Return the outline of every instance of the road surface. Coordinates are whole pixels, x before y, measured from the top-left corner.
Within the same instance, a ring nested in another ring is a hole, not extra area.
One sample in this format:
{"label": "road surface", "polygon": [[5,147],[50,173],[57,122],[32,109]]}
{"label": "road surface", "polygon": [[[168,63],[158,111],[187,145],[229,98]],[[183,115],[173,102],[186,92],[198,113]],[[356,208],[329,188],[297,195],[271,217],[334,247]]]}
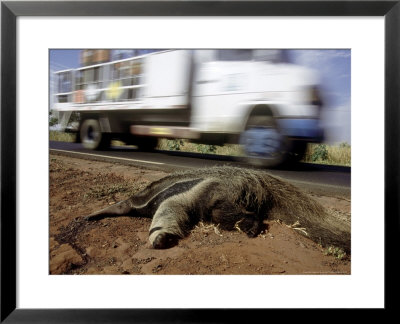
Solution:
{"label": "road surface", "polygon": [[[106,151],[93,151],[85,149],[81,144],[64,142],[50,141],[49,148],[51,153],[60,154],[86,159],[121,163],[168,171],[173,171],[188,168],[195,168],[227,165],[241,167],[251,167],[242,161],[239,161],[233,157],[205,154],[174,151],[165,151],[143,152],[133,148],[127,147],[113,147]],[[351,189],[351,167],[345,167],[331,166],[300,163],[293,167],[270,169],[266,171],[272,175],[278,176],[290,182],[299,187],[317,194],[330,195],[350,199]]]}

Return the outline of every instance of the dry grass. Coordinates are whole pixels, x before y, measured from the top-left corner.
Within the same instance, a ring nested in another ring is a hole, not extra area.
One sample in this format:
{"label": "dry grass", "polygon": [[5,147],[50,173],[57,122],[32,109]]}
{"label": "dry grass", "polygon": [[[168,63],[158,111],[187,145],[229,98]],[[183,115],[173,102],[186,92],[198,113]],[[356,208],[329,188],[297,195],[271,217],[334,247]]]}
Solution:
{"label": "dry grass", "polygon": [[195,231],[199,232],[204,234],[204,233],[208,234],[211,232],[213,232],[219,236],[223,236],[219,229],[219,224],[216,225],[211,223],[209,224],[203,223],[205,222],[200,221],[192,230],[192,232]]}
{"label": "dry grass", "polygon": [[49,140],[54,141],[71,142],[75,142],[76,136],[76,135],[72,133],[68,133],[57,131],[49,131]]}
{"label": "dry grass", "polygon": [[347,256],[346,252],[342,249],[337,247],[332,246],[328,246],[324,251],[324,254],[333,256],[338,259],[341,260],[347,257]]}
{"label": "dry grass", "polygon": [[330,164],[334,164],[350,166],[351,164],[351,148],[349,145],[345,146],[339,146],[330,146],[328,149],[328,161]]}
{"label": "dry grass", "polygon": [[[332,165],[351,166],[351,146],[345,142],[338,145],[314,144],[308,144],[307,150],[302,162],[311,163],[316,163]],[[195,144],[185,140],[177,140],[159,139],[158,149],[165,150],[178,150],[184,152],[192,152],[232,156],[244,156],[243,148],[237,144],[226,144],[222,146],[210,145]],[[323,156],[320,154],[321,148],[327,154]]]}
{"label": "dry grass", "polygon": [[[331,165],[351,166],[351,146],[345,142],[338,145],[314,144],[308,144],[307,150],[302,162],[311,163],[315,163]],[[158,144],[157,149],[162,150],[175,150],[185,152],[191,152],[207,154],[212,154],[230,156],[244,156],[243,150],[241,146],[237,144],[226,144],[221,146],[213,145],[207,145],[191,143],[187,140],[177,139],[179,140],[160,139]],[[55,131],[50,131],[49,135],[49,139],[53,141],[74,142],[77,135],[74,134]],[[111,145],[118,146],[122,146],[125,144],[120,141],[113,141]]]}
{"label": "dry grass", "polygon": [[307,150],[305,155],[302,161],[309,163],[316,163],[334,165],[351,166],[351,146],[346,143],[342,143],[337,145],[315,144],[308,144]]}
{"label": "dry grass", "polygon": [[187,140],[180,140],[160,139],[157,148],[161,150],[176,150],[184,152],[188,152],[201,153],[221,155],[232,156],[243,156],[243,151],[240,145],[236,144],[226,144],[221,146],[217,145],[210,145],[198,144],[192,143]]}

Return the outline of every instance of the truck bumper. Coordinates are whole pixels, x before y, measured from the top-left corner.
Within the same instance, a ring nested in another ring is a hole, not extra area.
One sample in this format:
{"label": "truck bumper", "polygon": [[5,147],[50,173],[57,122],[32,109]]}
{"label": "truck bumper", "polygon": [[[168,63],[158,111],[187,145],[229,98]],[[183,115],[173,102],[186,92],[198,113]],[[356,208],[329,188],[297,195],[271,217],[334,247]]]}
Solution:
{"label": "truck bumper", "polygon": [[290,138],[310,141],[313,142],[322,142],[324,138],[324,131],[320,124],[320,121],[317,119],[302,119],[286,118],[277,119],[278,126],[282,134]]}

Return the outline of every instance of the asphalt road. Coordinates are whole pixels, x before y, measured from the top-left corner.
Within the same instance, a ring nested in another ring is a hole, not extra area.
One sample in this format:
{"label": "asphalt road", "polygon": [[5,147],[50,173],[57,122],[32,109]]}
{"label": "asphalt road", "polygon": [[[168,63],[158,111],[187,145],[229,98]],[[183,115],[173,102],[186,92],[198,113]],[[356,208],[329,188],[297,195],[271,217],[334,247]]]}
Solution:
{"label": "asphalt road", "polygon": [[[49,147],[51,153],[66,155],[85,159],[114,162],[145,167],[148,168],[172,171],[187,168],[194,168],[227,165],[242,167],[252,167],[230,156],[219,156],[206,154],[168,151],[143,152],[133,148],[127,147],[113,147],[106,151],[93,151],[85,149],[81,144],[51,141],[50,140]],[[284,167],[266,170],[268,173],[285,179],[297,186],[310,191],[316,194],[329,195],[350,199],[351,187],[351,171],[350,167],[341,167],[301,163],[292,167]]]}

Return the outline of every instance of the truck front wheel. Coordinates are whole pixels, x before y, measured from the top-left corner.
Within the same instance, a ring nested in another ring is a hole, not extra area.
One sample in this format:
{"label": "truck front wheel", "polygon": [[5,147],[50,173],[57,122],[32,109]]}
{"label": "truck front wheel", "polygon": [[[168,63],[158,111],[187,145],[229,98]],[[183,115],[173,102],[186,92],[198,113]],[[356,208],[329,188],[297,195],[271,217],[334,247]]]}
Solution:
{"label": "truck front wheel", "polygon": [[87,119],[82,122],[79,135],[80,135],[81,142],[85,148],[94,150],[99,149],[103,149],[108,148],[110,144],[110,140],[107,134],[101,132],[101,129],[99,121],[95,119]]}
{"label": "truck front wheel", "polygon": [[287,147],[288,145],[286,137],[280,133],[272,116],[251,116],[248,121],[245,129],[240,136],[240,143],[243,147],[246,156],[246,160],[249,164],[261,167],[272,167],[283,163],[287,156]]}

